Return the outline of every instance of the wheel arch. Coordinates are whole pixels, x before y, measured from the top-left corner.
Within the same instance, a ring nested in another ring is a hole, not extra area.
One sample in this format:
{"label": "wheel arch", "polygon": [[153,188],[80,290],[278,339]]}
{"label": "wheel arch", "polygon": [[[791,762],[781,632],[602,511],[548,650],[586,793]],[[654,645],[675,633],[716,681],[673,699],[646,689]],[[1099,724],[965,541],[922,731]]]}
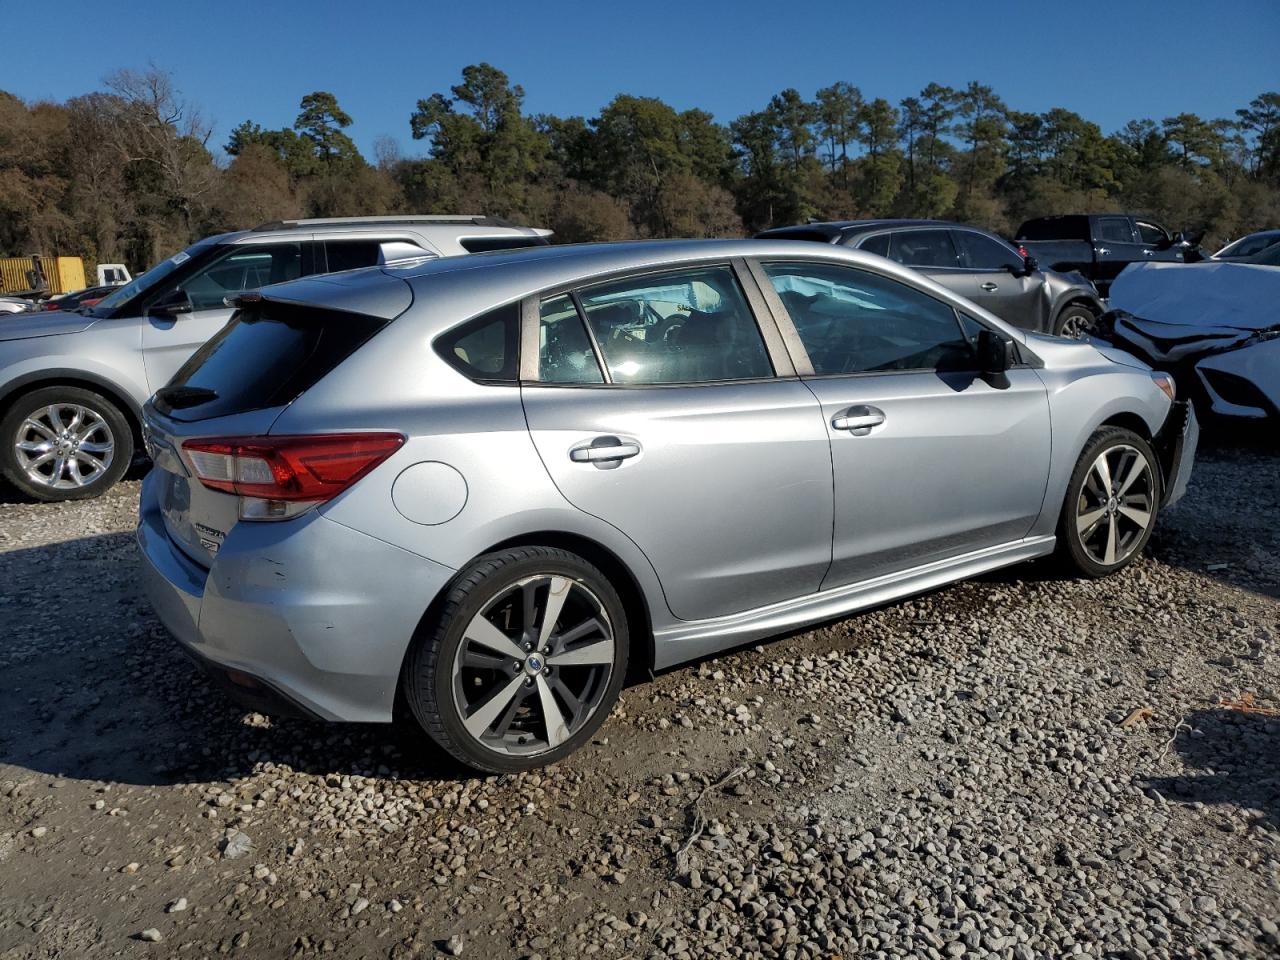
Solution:
{"label": "wheel arch", "polygon": [[[640,583],[625,562],[613,551],[589,537],[563,531],[545,530],[520,534],[491,544],[458,568],[459,573],[469,568],[476,559],[487,554],[520,547],[542,546],[562,549],[578,555],[601,570],[618,592],[628,619],[629,654],[627,682],[636,682],[654,677],[655,646],[651,614]],[[434,596],[420,619],[413,636],[405,647],[400,673],[397,679],[393,710],[397,716],[403,716],[407,706],[404,690],[404,669],[417,638],[440,614],[457,576],[448,581]]]}
{"label": "wheel arch", "polygon": [[651,614],[640,583],[627,565],[609,548],[586,536],[560,531],[541,531],[513,537],[492,545],[481,554],[520,547],[539,546],[559,548],[578,555],[600,569],[617,590],[627,616],[629,643],[629,681],[652,677],[655,653]]}
{"label": "wheel arch", "polygon": [[1131,430],[1148,443],[1152,442],[1154,434],[1147,422],[1139,415],[1132,412],[1124,411],[1114,413],[1100,423],[1090,435],[1098,429],[1110,426],[1120,427]]}
{"label": "wheel arch", "polygon": [[1061,303],[1057,305],[1052,315],[1049,327],[1049,332],[1055,332],[1058,328],[1059,322],[1065,313],[1073,307],[1079,306],[1087,308],[1096,318],[1102,315],[1106,310],[1100,301],[1083,293],[1073,292],[1064,297]]}

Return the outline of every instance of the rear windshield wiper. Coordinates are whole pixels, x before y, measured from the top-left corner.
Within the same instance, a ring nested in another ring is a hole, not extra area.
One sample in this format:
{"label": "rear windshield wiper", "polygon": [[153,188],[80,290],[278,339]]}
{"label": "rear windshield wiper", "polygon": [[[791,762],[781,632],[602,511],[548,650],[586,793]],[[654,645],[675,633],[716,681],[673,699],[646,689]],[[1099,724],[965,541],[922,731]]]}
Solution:
{"label": "rear windshield wiper", "polygon": [[156,398],[164,403],[172,409],[181,409],[198,405],[218,399],[217,392],[209,388],[180,385],[165,387],[156,392]]}

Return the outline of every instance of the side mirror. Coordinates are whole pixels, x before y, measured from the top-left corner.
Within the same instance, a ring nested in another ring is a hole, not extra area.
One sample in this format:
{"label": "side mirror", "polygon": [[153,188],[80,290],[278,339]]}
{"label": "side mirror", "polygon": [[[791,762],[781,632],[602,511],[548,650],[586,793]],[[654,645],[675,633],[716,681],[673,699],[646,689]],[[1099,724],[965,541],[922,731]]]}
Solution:
{"label": "side mirror", "polygon": [[1030,275],[1036,272],[1039,268],[1039,264],[1036,258],[1030,255],[1026,255],[1023,259],[1023,268],[1026,275]]}
{"label": "side mirror", "polygon": [[180,289],[176,289],[163,297],[148,309],[148,315],[175,319],[180,315],[192,312],[194,308],[189,296],[186,292]]}
{"label": "side mirror", "polygon": [[987,374],[1003,374],[1014,364],[1014,347],[1013,342],[988,329],[984,329],[977,334],[976,351],[980,372]]}

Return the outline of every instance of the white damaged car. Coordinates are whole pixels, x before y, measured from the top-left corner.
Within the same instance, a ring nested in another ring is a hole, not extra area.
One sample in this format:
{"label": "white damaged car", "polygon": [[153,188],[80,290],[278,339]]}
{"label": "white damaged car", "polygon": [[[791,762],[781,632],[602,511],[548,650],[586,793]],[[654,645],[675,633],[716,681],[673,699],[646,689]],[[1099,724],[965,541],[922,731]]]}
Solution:
{"label": "white damaged car", "polygon": [[1280,418],[1280,267],[1236,262],[1208,262],[1196,264],[1140,263],[1123,270],[1109,291],[1112,311],[1104,319],[1098,335],[1176,377],[1182,395],[1203,397],[1206,407],[1218,415],[1249,418]]}

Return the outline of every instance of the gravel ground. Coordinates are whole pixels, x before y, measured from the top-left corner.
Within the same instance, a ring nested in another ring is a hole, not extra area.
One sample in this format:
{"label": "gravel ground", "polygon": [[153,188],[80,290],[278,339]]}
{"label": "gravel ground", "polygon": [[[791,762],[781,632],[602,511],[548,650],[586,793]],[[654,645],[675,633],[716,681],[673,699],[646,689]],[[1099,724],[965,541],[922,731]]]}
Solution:
{"label": "gravel ground", "polygon": [[631,688],[593,744],[553,769],[514,777],[474,778],[444,763],[408,732],[269,719],[232,709],[181,656],[148,610],[133,577],[136,481],[98,501],[73,505],[0,504],[0,958],[237,955],[243,956],[838,957],[1277,957],[1280,940],[1280,451],[1225,449],[1203,455],[1187,501],[1163,519],[1149,557],[1107,582],[1061,580],[1049,565],[1028,565],[680,670]]}

